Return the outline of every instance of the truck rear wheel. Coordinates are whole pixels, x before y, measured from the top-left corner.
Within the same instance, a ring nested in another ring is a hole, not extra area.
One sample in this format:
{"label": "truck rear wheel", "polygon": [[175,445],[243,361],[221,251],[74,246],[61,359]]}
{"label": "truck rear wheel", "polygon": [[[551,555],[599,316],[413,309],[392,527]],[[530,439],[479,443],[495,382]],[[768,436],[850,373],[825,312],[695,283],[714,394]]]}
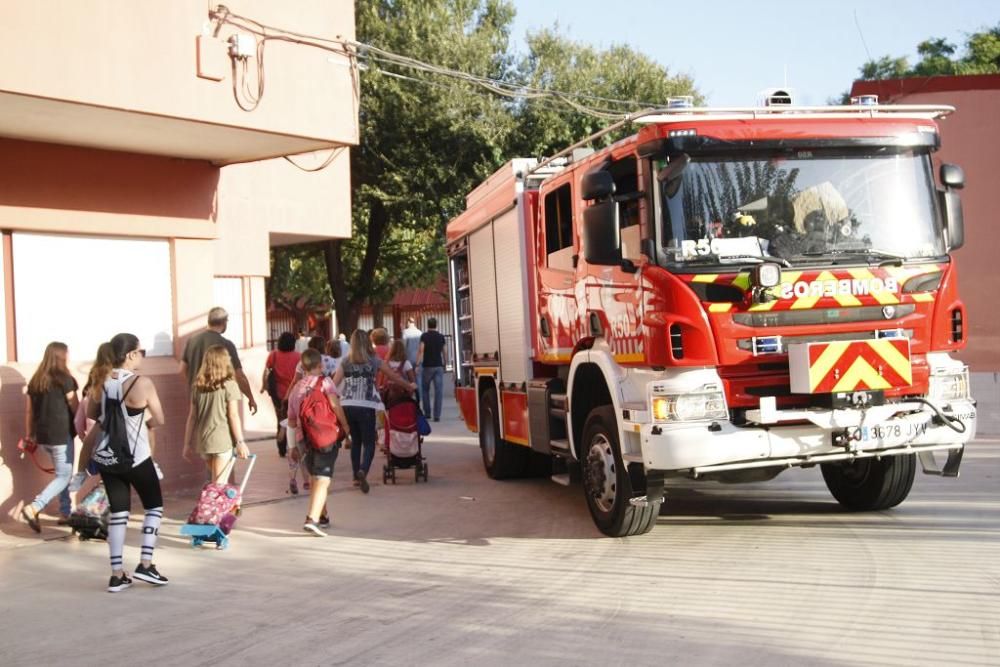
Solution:
{"label": "truck rear wheel", "polygon": [[879,459],[871,458],[859,459],[851,462],[822,464],[821,468],[824,480],[835,499],[842,505],[853,511],[873,511],[889,509],[899,504],[908,496],[914,480],[916,468],[915,455],[910,454]]}
{"label": "truck rear wheel", "polygon": [[527,448],[509,443],[500,437],[498,404],[496,390],[492,387],[484,391],[480,399],[479,416],[479,439],[485,470],[492,479],[505,479],[524,476],[530,452]]}
{"label": "truck rear wheel", "polygon": [[644,506],[634,506],[629,502],[632,496],[632,489],[627,470],[622,460],[615,410],[610,406],[602,406],[591,411],[584,426],[581,451],[581,462],[584,492],[594,522],[604,534],[614,537],[620,537],[647,533],[654,527],[662,501],[658,501]]}

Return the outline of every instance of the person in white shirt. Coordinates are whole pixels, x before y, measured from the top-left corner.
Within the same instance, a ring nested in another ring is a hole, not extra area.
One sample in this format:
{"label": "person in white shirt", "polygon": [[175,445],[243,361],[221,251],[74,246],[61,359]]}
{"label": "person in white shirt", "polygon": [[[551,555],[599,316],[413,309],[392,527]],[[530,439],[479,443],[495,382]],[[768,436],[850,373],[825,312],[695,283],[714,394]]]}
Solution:
{"label": "person in white shirt", "polygon": [[295,343],[295,352],[301,353],[309,348],[309,344],[311,337],[306,335],[304,331],[300,329],[298,332],[298,336]]}
{"label": "person in white shirt", "polygon": [[418,400],[422,382],[421,373],[421,368],[418,364],[418,359],[421,337],[423,333],[416,325],[414,318],[410,317],[407,322],[407,326],[402,333],[402,339],[406,349],[406,358],[415,371],[415,381],[418,387]]}

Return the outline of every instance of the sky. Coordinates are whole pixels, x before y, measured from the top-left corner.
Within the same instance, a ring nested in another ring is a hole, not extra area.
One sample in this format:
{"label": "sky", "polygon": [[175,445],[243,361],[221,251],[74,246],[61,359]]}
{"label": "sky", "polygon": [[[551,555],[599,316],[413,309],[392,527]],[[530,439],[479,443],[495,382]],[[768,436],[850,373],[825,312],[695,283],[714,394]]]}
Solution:
{"label": "sky", "polygon": [[570,0],[513,0],[517,13],[512,36],[514,47],[524,53],[524,34],[557,24],[562,35],[601,47],[625,43],[668,67],[672,73],[687,73],[712,106],[752,106],[763,89],[784,85],[787,70],[787,85],[796,91],[799,104],[820,105],[848,90],[868,56],[909,56],[911,64],[917,62],[916,44],[930,37],[945,37],[962,49],[966,34],[1000,24],[1000,0],[844,0],[836,3],[812,0]]}

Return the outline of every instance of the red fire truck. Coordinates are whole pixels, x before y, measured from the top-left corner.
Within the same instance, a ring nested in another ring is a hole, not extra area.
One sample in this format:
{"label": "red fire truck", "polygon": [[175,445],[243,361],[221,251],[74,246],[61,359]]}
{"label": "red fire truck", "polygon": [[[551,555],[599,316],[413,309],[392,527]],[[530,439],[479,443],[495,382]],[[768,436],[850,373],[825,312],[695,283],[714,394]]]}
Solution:
{"label": "red fire truck", "polygon": [[[912,487],[918,461],[924,473],[957,477],[964,445],[976,434],[976,402],[970,397],[967,367],[952,355],[965,345],[966,313],[958,292],[955,261],[948,254],[963,244],[962,169],[943,163],[936,174],[931,159],[939,144],[938,121],[953,111],[950,106],[882,105],[869,98],[839,107],[797,107],[775,97],[759,108],[695,108],[686,100],[634,115],[546,160],[513,159],[467,196],[467,209],[447,226],[455,338],[456,396],[468,428],[478,432],[485,469],[493,479],[545,474],[565,483],[578,478],[598,529],[613,537],[643,533],[652,529],[671,478],[740,482],[770,480],[788,467],[818,467],[833,497],[849,510],[883,510],[903,502]],[[596,152],[587,146],[632,124],[638,132]]]}

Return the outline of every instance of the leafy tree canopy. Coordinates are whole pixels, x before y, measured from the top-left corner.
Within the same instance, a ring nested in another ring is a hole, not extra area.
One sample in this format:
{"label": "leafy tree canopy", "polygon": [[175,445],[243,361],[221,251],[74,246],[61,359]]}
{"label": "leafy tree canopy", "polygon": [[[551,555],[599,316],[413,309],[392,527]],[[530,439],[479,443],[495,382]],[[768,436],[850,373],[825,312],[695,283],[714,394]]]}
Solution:
{"label": "leafy tree canopy", "polygon": [[[521,92],[539,89],[564,93],[564,97],[499,96],[477,84],[389,63],[375,51],[362,50],[360,145],[352,151],[352,238],[323,242],[319,250],[275,249],[275,282],[302,289],[333,300],[340,330],[352,331],[364,303],[386,303],[400,286],[428,286],[446,267],[444,230],[448,221],[464,209],[464,195],[511,157],[551,154],[613,122],[609,114],[596,118],[580,111],[580,105],[622,116],[649,104],[662,105],[673,95],[691,95],[701,101],[690,77],[672,75],[665,67],[625,45],[602,50],[566,39],[555,28],[528,35],[526,55],[511,53],[509,37],[515,11],[507,0],[359,0],[356,5],[357,41],[441,67],[522,86]],[[288,269],[283,253],[310,264],[310,268]],[[316,287],[317,268],[327,276],[328,292]],[[631,100],[636,104],[623,104],[612,100]]]}
{"label": "leafy tree canopy", "polygon": [[930,38],[917,45],[917,51],[920,58],[912,67],[906,57],[894,58],[888,55],[865,63],[860,69],[862,79],[868,80],[943,75],[966,75],[1000,73],[1000,22],[994,27],[969,34],[966,39],[964,51],[959,53],[957,47],[943,38]]}

